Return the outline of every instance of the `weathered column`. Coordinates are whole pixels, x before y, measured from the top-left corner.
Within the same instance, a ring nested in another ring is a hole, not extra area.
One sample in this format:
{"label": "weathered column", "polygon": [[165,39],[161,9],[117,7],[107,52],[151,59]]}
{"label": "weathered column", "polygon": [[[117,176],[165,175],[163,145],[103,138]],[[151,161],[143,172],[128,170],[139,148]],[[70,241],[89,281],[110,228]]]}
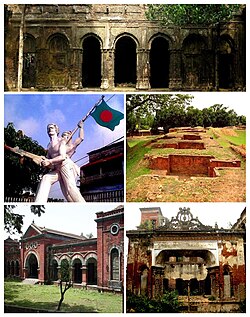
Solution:
{"label": "weathered column", "polygon": [[170,56],[169,75],[169,88],[173,90],[179,90],[181,87],[182,89],[182,83],[181,66],[182,62],[181,55],[181,50],[177,49],[172,49],[174,50],[170,50]]}
{"label": "weathered column", "polygon": [[152,269],[152,298],[158,298],[163,296],[163,281],[164,271],[164,267],[158,266],[153,266]]}
{"label": "weathered column", "polygon": [[82,87],[82,49],[80,48],[74,47],[71,52],[71,64],[72,66],[70,70],[71,84],[70,82],[71,89],[81,89]]}
{"label": "weathered column", "polygon": [[150,89],[149,76],[150,76],[149,65],[149,50],[145,49],[141,49],[137,50],[137,77],[136,88],[139,89],[147,90]]}
{"label": "weathered column", "polygon": [[101,50],[102,55],[102,59],[101,82],[101,89],[105,89],[105,90],[109,89],[113,89],[115,87],[114,82],[114,51],[110,49],[105,49]]}

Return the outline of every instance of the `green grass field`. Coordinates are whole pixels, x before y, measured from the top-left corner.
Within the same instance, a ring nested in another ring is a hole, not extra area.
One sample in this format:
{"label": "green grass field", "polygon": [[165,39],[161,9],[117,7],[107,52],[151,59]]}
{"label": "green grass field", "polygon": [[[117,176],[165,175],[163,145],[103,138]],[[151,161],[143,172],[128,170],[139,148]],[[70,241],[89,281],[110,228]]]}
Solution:
{"label": "green grass field", "polygon": [[[4,286],[4,301],[5,305],[15,305],[13,306],[41,309],[45,309],[51,312],[56,311],[60,298],[60,292],[59,287],[52,285],[28,285],[15,281],[5,281]],[[82,312],[91,313],[118,313],[122,312],[122,294],[102,293],[96,291],[74,288],[70,288],[65,294],[65,298],[61,307],[61,312],[66,312],[77,313]]]}

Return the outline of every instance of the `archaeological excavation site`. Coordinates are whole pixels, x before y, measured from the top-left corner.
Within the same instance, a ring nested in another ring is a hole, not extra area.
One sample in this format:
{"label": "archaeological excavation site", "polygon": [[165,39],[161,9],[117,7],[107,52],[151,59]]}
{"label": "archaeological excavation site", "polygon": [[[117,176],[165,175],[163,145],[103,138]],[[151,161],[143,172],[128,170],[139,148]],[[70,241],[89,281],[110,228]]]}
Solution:
{"label": "archaeological excavation site", "polygon": [[[171,128],[167,134],[156,136],[148,135],[134,136],[144,143],[145,154],[141,157],[140,164],[142,164],[145,172],[139,176],[136,184],[128,184],[127,195],[128,201],[139,201],[145,199],[151,201],[243,201],[245,196],[245,150],[244,146],[235,146],[232,142],[227,144],[223,144],[222,139],[224,135],[237,135],[237,127],[223,128],[181,127],[179,128]],[[133,189],[130,192],[130,185]],[[136,150],[133,147],[131,151]]]}

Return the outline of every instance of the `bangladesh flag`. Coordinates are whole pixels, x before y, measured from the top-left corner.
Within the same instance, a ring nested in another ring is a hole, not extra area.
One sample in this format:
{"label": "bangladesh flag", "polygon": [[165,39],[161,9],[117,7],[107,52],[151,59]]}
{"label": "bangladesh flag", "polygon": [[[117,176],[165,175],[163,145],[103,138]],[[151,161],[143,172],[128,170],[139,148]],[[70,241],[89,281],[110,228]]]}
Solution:
{"label": "bangladesh flag", "polygon": [[102,101],[95,109],[90,115],[93,117],[98,124],[104,127],[106,127],[113,131],[115,127],[115,126],[119,125],[121,120],[124,118],[124,114],[119,111],[116,110],[109,107],[105,101]]}

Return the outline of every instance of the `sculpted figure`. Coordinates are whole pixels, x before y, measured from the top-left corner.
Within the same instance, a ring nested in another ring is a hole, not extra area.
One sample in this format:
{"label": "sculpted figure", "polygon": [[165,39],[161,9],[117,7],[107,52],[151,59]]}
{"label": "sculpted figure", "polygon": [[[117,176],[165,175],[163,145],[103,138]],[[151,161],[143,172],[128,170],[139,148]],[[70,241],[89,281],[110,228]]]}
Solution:
{"label": "sculpted figure", "polygon": [[84,198],[82,197],[78,188],[77,188],[75,179],[76,177],[75,168],[74,164],[67,154],[67,139],[59,137],[59,127],[55,124],[49,124],[47,127],[47,132],[50,139],[47,149],[48,150],[46,158],[42,160],[41,165],[46,168],[50,169],[50,171],[42,177],[37,190],[35,202],[39,202],[42,203],[47,202],[48,197],[51,186],[56,182],[59,181],[63,193],[67,201],[76,202],[85,202]]}

